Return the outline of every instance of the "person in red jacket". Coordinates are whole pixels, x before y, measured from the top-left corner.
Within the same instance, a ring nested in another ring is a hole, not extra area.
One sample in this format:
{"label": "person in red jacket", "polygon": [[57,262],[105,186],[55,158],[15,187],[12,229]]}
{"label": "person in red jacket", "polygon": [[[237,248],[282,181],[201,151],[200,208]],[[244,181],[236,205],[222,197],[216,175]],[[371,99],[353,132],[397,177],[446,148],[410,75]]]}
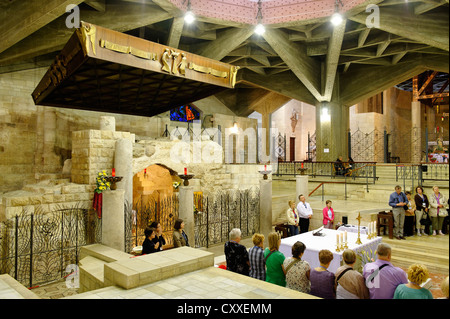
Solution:
{"label": "person in red jacket", "polygon": [[333,229],[334,217],[334,211],[332,207],[331,208],[332,202],[331,200],[327,200],[326,202],[326,206],[323,210],[323,223],[324,227],[329,229]]}

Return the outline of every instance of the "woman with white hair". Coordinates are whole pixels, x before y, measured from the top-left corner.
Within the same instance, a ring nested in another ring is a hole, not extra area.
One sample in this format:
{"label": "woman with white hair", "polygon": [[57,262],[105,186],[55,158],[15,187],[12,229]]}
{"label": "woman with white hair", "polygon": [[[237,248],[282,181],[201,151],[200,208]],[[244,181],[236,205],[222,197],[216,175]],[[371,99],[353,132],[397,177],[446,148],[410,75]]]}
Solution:
{"label": "woman with white hair", "polygon": [[448,206],[447,202],[447,198],[443,194],[439,192],[439,186],[433,186],[433,194],[429,197],[430,207],[430,215],[432,223],[433,235],[439,234],[440,235],[445,235],[442,231],[443,222],[445,217],[449,215],[446,209],[447,205]]}
{"label": "woman with white hair", "polygon": [[240,244],[241,236],[241,232],[239,228],[235,228],[230,231],[229,236],[229,241],[225,243],[224,250],[226,261],[227,269],[234,272],[245,275],[249,275],[250,264],[249,259],[249,255],[246,247]]}

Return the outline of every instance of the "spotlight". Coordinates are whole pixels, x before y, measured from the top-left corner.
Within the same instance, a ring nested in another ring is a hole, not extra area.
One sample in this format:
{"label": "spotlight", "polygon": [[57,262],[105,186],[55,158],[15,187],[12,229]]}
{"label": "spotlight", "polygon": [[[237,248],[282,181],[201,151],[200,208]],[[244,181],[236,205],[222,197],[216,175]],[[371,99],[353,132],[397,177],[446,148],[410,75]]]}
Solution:
{"label": "spotlight", "polygon": [[195,20],[195,15],[193,13],[191,9],[191,5],[190,0],[188,0],[187,6],[187,10],[185,14],[184,19],[187,24],[190,24],[194,22]]}
{"label": "spotlight", "polygon": [[265,33],[265,28],[263,24],[259,23],[255,28],[255,30],[254,30],[256,34],[261,35]]}
{"label": "spotlight", "polygon": [[342,23],[343,19],[342,15],[339,13],[337,12],[332,15],[331,20],[330,20],[333,25],[336,26],[340,25]]}
{"label": "spotlight", "polygon": [[185,22],[189,24],[193,23],[195,20],[195,16],[192,11],[191,12],[190,10],[186,12],[184,18]]}

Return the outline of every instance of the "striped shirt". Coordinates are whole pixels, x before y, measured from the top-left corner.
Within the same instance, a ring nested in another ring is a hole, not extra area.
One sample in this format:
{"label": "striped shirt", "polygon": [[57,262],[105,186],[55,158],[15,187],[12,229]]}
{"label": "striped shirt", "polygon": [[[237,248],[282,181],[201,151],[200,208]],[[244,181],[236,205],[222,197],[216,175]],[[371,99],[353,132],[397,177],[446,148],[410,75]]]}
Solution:
{"label": "striped shirt", "polygon": [[265,262],[264,255],[264,251],[261,247],[257,246],[255,246],[249,249],[250,271],[249,275],[251,277],[265,281],[266,277]]}

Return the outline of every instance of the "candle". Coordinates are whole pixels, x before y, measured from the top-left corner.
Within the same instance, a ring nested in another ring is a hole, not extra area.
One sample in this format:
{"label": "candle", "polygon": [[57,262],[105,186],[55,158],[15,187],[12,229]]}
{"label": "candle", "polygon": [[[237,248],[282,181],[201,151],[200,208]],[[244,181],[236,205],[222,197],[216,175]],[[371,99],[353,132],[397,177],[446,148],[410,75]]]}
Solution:
{"label": "candle", "polygon": [[336,234],[336,240],[338,246],[339,244],[339,234]]}
{"label": "candle", "polygon": [[184,175],[187,175],[187,168],[184,168]]}
{"label": "candle", "polygon": [[340,236],[340,242],[343,243],[343,234],[341,231]]}
{"label": "candle", "polygon": [[347,242],[347,231],[345,231],[344,234],[344,241]]}
{"label": "candle", "polygon": [[116,174],[115,169],[116,168],[112,168],[112,176],[114,177],[116,176],[115,172]]}
{"label": "candle", "polygon": [[302,161],[301,166],[301,168],[304,168],[304,163]]}
{"label": "candle", "polygon": [[264,171],[267,171],[266,166],[265,164],[264,167]]}

